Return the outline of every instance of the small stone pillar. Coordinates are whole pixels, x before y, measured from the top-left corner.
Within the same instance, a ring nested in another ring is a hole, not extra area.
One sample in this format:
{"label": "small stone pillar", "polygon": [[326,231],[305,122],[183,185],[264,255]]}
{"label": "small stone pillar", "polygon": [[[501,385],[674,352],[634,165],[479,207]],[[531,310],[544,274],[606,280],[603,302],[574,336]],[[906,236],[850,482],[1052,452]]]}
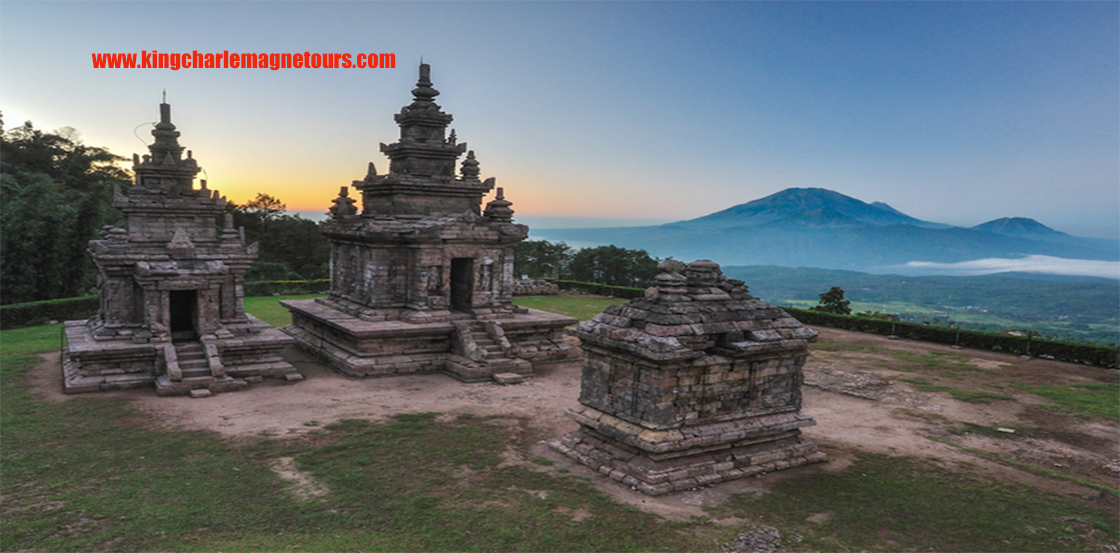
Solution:
{"label": "small stone pillar", "polygon": [[827,456],[801,437],[799,428],[816,424],[811,417],[801,412],[802,367],[808,355],[808,346],[818,335],[780,309],[749,296],[743,282],[726,278],[714,262],[702,260],[688,264],[668,259],[643,298],[608,307],[603,313],[577,327],[584,352],[579,407],[566,413],[580,424],[580,429],[551,444],[554,448],[609,477],[652,496],[827,460]]}

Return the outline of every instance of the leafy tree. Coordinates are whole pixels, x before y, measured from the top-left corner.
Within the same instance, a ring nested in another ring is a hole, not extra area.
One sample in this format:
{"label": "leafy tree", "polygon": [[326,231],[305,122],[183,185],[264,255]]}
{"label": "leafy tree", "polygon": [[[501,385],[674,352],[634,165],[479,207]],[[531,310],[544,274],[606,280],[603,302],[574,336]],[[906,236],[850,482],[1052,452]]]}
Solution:
{"label": "leafy tree", "polygon": [[658,260],[651,258],[645,250],[631,250],[610,245],[593,248],[585,248],[576,252],[568,266],[569,277],[574,280],[618,286],[640,287],[649,285],[658,273],[657,266]]}
{"label": "leafy tree", "polygon": [[838,314],[847,315],[851,313],[850,302],[844,299],[845,290],[837,286],[832,286],[830,290],[819,295],[819,301],[818,305],[812,308],[812,310]]}
{"label": "leafy tree", "polygon": [[526,274],[534,278],[550,277],[559,278],[566,273],[568,265],[573,255],[573,251],[564,241],[554,244],[544,240],[527,240],[517,244],[515,254],[515,277]]}
{"label": "leafy tree", "polygon": [[76,296],[87,292],[96,285],[96,269],[87,252],[88,242],[98,238],[98,231],[102,226],[119,220],[120,214],[111,206],[113,186],[129,187],[129,174],[115,164],[123,160],[104,149],[83,145],[76,130],[65,128],[51,133],[37,130],[28,122],[0,134],[0,286],[3,290],[2,304]]}
{"label": "leafy tree", "polygon": [[320,279],[329,277],[327,266],[329,262],[330,250],[329,244],[320,232],[315,222],[298,216],[286,214],[286,206],[280,199],[259,192],[254,199],[241,206],[233,204],[227,207],[234,217],[234,225],[245,229],[247,243],[260,242],[260,255],[258,260],[246,275],[247,280]]}

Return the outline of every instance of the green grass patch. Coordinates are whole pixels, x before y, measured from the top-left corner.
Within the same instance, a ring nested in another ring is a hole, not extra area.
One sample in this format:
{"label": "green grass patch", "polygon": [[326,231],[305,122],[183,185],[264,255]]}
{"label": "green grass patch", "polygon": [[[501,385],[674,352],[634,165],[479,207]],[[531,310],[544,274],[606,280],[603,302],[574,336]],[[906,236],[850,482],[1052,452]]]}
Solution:
{"label": "green grass patch", "polygon": [[[698,523],[667,523],[659,517],[615,503],[582,479],[540,473],[530,468],[499,466],[511,437],[505,426],[492,424],[489,417],[459,417],[443,423],[430,413],[398,416],[385,424],[348,420],[314,428],[311,441],[263,439],[232,444],[211,433],[146,429],[143,415],[129,409],[125,400],[97,394],[77,396],[60,403],[40,401],[27,390],[24,375],[41,360],[36,354],[59,350],[61,324],[0,332],[0,456],[4,513],[0,550],[85,551],[259,551],[263,550],[464,551],[683,551],[709,548],[715,531]],[[279,457],[295,457],[296,466],[327,486],[327,495],[301,501],[269,466]],[[572,521],[573,512],[589,515],[581,522]]]}
{"label": "green grass patch", "polygon": [[1103,418],[1116,423],[1120,423],[1120,383],[1080,383],[1065,385],[1033,385],[1016,382],[1009,384],[1014,388],[1032,393],[1054,402],[1058,405],[1058,410],[1075,414],[1080,413]]}
{"label": "green grass patch", "polygon": [[[1120,488],[1111,487],[1099,484],[1074,476],[1065,474],[1046,468],[1008,458],[986,451],[966,446],[941,438],[929,436],[928,439],[964,450],[985,458],[998,461],[1024,469],[1037,474],[1057,479],[1065,480],[1120,496]],[[1111,531],[1098,525],[1098,529],[1108,532],[1113,537],[1120,533],[1120,528],[1113,526],[1109,527]]]}
{"label": "green grass patch", "polygon": [[[717,517],[737,516],[778,527],[784,535],[801,534],[802,544],[785,543],[796,550],[823,551],[1013,551],[1094,550],[1091,544],[1081,542],[1075,533],[1065,531],[1064,517],[1078,517],[1088,521],[1115,540],[1118,533],[1110,513],[1070,498],[1040,492],[1030,487],[985,482],[913,459],[863,454],[846,472],[791,479],[780,483],[766,495],[739,494],[710,513]],[[806,520],[810,515],[829,513],[817,522]],[[1063,543],[1058,538],[1073,539]]]}
{"label": "green grass patch", "polygon": [[953,398],[963,402],[974,403],[988,403],[992,400],[1009,401],[1015,399],[1009,396],[992,392],[980,390],[966,390],[950,388],[948,392]]}
{"label": "green grass patch", "polygon": [[944,392],[949,393],[951,397],[960,401],[972,403],[988,403],[992,400],[1013,400],[1012,397],[997,393],[979,390],[964,390],[931,383],[925,379],[919,378],[905,378],[899,380],[911,384],[915,390],[923,392]]}
{"label": "green grass patch", "polygon": [[277,328],[291,324],[291,313],[285,308],[279,305],[280,300],[299,300],[323,297],[323,294],[308,294],[306,295],[274,296],[260,296],[243,298],[245,311],[257,317],[263,321]]}
{"label": "green grass patch", "polygon": [[514,298],[514,304],[520,306],[559,314],[574,317],[582,321],[589,320],[611,305],[622,303],[628,303],[629,300],[604,296],[590,295],[554,295],[552,296],[526,296]]}
{"label": "green grass patch", "polygon": [[1029,436],[1033,434],[1032,429],[1017,427],[1004,427],[1015,431],[1012,433],[1002,432],[997,429],[1002,427],[991,426],[993,427],[964,422],[960,427],[949,428],[949,432],[956,435],[960,435],[968,433],[994,438],[1007,439],[1012,439]]}
{"label": "green grass patch", "polygon": [[915,390],[923,392],[947,392],[953,388],[934,384],[931,383],[925,379],[919,378],[904,378],[900,381],[911,384]]}

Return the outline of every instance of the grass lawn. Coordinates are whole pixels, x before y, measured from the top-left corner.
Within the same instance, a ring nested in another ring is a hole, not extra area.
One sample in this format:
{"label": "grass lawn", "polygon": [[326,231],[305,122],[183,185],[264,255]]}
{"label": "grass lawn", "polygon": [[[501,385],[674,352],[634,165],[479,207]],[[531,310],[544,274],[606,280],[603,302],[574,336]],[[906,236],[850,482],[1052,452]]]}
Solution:
{"label": "grass lawn", "polygon": [[[840,474],[804,474],[777,485],[773,493],[739,495],[692,521],[674,522],[616,503],[575,473],[549,472],[548,461],[516,467],[503,462],[500,453],[510,447],[524,455],[526,446],[493,418],[464,416],[447,421],[432,414],[400,415],[382,425],[360,420],[339,421],[316,430],[305,439],[229,442],[212,433],[154,429],[145,424],[147,415],[129,408],[125,400],[92,394],[57,403],[40,400],[30,393],[24,375],[41,360],[37,354],[58,351],[60,324],[0,332],[0,493],[3,497],[0,550],[112,551],[715,551],[739,532],[764,524],[776,525],[786,537],[784,545],[790,551],[900,551],[1094,551],[1064,519],[1075,516],[1117,540],[1115,519],[1090,503],[1021,486],[997,484],[939,469],[923,459],[862,455]],[[303,500],[268,467],[280,458],[294,458],[295,466],[324,485],[326,494]],[[747,521],[724,527],[710,521],[729,517]],[[249,309],[259,316],[272,297]],[[241,392],[252,403],[252,390]]]}
{"label": "grass lawn", "polygon": [[[610,305],[627,302],[629,300],[595,295],[557,295],[555,296],[527,296],[514,298],[514,303],[519,306],[542,310],[574,317],[583,320],[589,320]],[[296,300],[323,297],[322,293],[309,295],[275,296],[246,297],[244,301],[245,310],[273,326],[281,327],[291,323],[290,313],[277,303],[281,300]]]}
{"label": "grass lawn", "polygon": [[556,295],[554,296],[526,296],[514,298],[514,303],[519,306],[547,311],[577,318],[582,321],[591,319],[610,305],[621,303],[626,303],[630,300],[594,295]]}
{"label": "grass lawn", "polygon": [[279,305],[280,300],[297,300],[323,297],[323,294],[311,294],[309,295],[271,296],[245,297],[244,302],[245,311],[252,314],[271,325],[278,328],[285,326],[291,323],[290,311]]}

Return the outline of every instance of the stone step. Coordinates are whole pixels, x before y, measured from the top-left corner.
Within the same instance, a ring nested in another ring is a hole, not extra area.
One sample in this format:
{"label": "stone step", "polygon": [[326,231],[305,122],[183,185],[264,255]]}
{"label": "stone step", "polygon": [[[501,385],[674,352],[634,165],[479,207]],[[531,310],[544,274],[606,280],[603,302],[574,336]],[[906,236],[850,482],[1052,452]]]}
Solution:
{"label": "stone step", "polygon": [[518,384],[525,381],[528,377],[527,376],[514,373],[496,373],[492,375],[493,380],[500,384],[507,385]]}
{"label": "stone step", "polygon": [[199,381],[202,379],[212,379],[209,369],[191,369],[191,370],[182,370],[182,382],[195,381]]}
{"label": "stone step", "polygon": [[205,370],[209,370],[209,366],[208,362],[204,359],[198,360],[190,360],[186,361],[179,359],[179,366],[182,370],[199,369]]}

